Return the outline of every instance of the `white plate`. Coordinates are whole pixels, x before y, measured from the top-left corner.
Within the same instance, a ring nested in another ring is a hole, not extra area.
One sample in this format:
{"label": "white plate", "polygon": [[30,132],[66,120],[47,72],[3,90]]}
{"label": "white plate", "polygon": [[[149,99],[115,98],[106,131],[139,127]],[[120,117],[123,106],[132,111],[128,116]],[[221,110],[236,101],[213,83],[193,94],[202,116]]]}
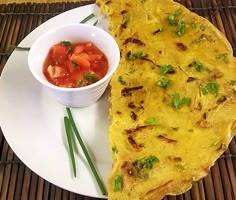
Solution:
{"label": "white plate", "polygon": [[[18,51],[14,51],[5,66],[0,79],[0,125],[6,139],[13,150],[16,154],[30,169],[43,178],[56,185],[67,190],[84,195],[102,198],[106,198],[101,193],[92,173],[81,150],[77,143],[76,163],[77,167],[77,178],[73,176],[64,129],[63,118],[66,113],[65,107],[55,101],[51,95],[34,79],[28,68],[27,61],[28,52]],[[77,109],[72,109],[76,123],[79,127],[82,138],[85,141],[100,175],[104,183],[107,183],[108,174],[111,166],[111,156],[109,151],[108,136],[108,129],[109,125],[108,114],[109,105],[108,100],[109,91],[108,89],[101,99],[95,104],[89,107]],[[61,14],[49,20],[37,28],[26,37],[18,46],[23,46],[30,47],[35,39],[50,28],[68,23],[79,22],[94,11],[96,5],[88,5],[71,10]],[[106,29],[107,25],[103,22],[96,25]],[[97,20],[94,18],[88,22],[92,24]]]}

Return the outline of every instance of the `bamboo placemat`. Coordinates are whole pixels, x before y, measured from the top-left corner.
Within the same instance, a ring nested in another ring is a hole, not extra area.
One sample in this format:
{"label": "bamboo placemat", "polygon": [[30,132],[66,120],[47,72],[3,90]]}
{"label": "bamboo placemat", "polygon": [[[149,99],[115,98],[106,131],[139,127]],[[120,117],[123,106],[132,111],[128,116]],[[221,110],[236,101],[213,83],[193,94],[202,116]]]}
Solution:
{"label": "bamboo placemat", "polygon": [[[0,128],[0,200],[8,199],[37,200],[45,199],[55,200],[95,200],[95,198],[87,197],[67,191],[52,184],[46,181],[37,175],[24,165],[14,153],[5,139]],[[5,64],[11,53],[10,49],[8,48],[10,44],[19,44],[21,40],[35,28],[47,20],[62,12],[77,7],[95,2],[90,0],[74,3],[35,3],[13,4],[0,4],[0,75]],[[202,180],[194,184],[192,189],[184,194],[174,197],[168,196],[163,199],[166,200],[236,200],[236,139],[234,138],[225,154],[219,158],[208,176]],[[234,55],[236,55],[236,0],[178,0],[191,10],[208,19],[226,35],[234,50]]]}

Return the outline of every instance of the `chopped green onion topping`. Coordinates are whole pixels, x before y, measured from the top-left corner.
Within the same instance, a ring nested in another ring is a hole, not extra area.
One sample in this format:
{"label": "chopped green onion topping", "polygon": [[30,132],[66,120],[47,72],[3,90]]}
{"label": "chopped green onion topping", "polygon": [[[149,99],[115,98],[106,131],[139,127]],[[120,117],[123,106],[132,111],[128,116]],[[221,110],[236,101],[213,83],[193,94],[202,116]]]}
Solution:
{"label": "chopped green onion topping", "polygon": [[148,118],[145,122],[146,124],[153,125],[153,126],[158,125],[158,121],[157,123],[156,118],[150,117],[152,118]]}
{"label": "chopped green onion topping", "polygon": [[127,84],[126,83],[126,81],[124,81],[122,76],[119,76],[118,79],[118,81],[123,85]]}
{"label": "chopped green onion topping", "polygon": [[77,81],[77,87],[78,87],[82,86],[83,82],[84,81],[80,79],[80,80]]}
{"label": "chopped green onion topping", "polygon": [[229,62],[227,53],[221,53],[223,54],[219,54],[214,57],[217,59],[219,59],[223,61],[223,62],[227,64]]}
{"label": "chopped green onion topping", "polygon": [[118,153],[118,150],[116,146],[115,146],[113,147],[112,148],[112,152],[114,153]]}
{"label": "chopped green onion topping", "polygon": [[157,162],[159,162],[159,160],[156,156],[150,155],[149,157],[143,158],[139,160],[136,160],[135,162],[135,166],[136,166],[138,170],[151,169],[153,168],[153,164]]}
{"label": "chopped green onion topping", "polygon": [[176,33],[178,36],[182,36],[185,30],[185,22],[183,20],[179,20],[178,23],[176,31]]}
{"label": "chopped green onion topping", "polygon": [[176,92],[172,94],[172,102],[169,104],[176,109],[180,109],[183,105],[186,105],[190,103],[190,98],[183,97],[181,100],[179,93],[176,93]]}
{"label": "chopped green onion topping", "polygon": [[167,73],[175,72],[174,71],[174,69],[172,65],[165,65],[167,64],[163,65],[160,67],[160,74],[163,75]]}
{"label": "chopped green onion topping", "polygon": [[170,80],[164,77],[162,79],[158,80],[156,84],[157,84],[157,86],[166,88],[167,87],[169,86],[170,82]]}
{"label": "chopped green onion topping", "polygon": [[167,17],[167,21],[168,21],[170,25],[177,25],[178,23],[178,19],[175,18],[177,17],[182,13],[181,9],[179,9],[177,10],[171,15]]}
{"label": "chopped green onion topping", "polygon": [[123,15],[123,25],[127,25],[130,20],[130,16],[128,14],[124,14],[126,15]]}
{"label": "chopped green onion topping", "polygon": [[122,190],[122,177],[120,175],[116,175],[114,179],[114,192],[117,192]]}
{"label": "chopped green onion topping", "polygon": [[133,60],[140,59],[146,56],[145,55],[142,51],[138,51],[140,52],[132,53],[128,54],[127,57],[128,60]]}
{"label": "chopped green onion topping", "polygon": [[209,82],[211,83],[207,83],[207,85],[203,88],[202,88],[201,92],[202,90],[203,95],[210,94],[208,93],[215,94],[217,96],[219,91],[219,87],[218,83],[214,82]]}
{"label": "chopped green onion topping", "polygon": [[200,25],[200,29],[201,31],[205,31],[206,27],[205,25]]}
{"label": "chopped green onion topping", "polygon": [[96,26],[98,22],[98,20],[96,20],[93,24],[93,26]]}
{"label": "chopped green onion topping", "polygon": [[70,41],[63,41],[62,40],[61,45],[67,47],[68,46],[72,46]]}
{"label": "chopped green onion topping", "polygon": [[179,127],[171,127],[172,130],[177,131],[179,130]]}
{"label": "chopped green onion topping", "polygon": [[79,65],[74,61],[72,61],[72,63],[74,67],[74,68],[78,69],[79,67]]}
{"label": "chopped green onion topping", "polygon": [[190,22],[192,23],[190,24],[192,28],[196,28],[196,24],[194,22]]}
{"label": "chopped green onion topping", "polygon": [[203,64],[200,62],[196,61],[196,66],[195,67],[196,71],[201,72],[203,72],[201,71],[205,68],[203,68]]}
{"label": "chopped green onion topping", "polygon": [[89,81],[93,83],[95,83],[97,80],[96,76],[94,74],[84,73],[84,78]]}

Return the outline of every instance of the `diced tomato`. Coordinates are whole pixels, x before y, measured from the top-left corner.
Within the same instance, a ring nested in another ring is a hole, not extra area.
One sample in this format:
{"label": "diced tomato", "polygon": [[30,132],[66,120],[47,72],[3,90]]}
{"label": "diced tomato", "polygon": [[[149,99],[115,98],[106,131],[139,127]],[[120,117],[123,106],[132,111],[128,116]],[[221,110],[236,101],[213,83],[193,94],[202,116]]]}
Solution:
{"label": "diced tomato", "polygon": [[90,63],[86,57],[88,57],[84,55],[86,54],[80,53],[82,54],[72,54],[72,57],[71,55],[70,60],[76,62],[80,68],[82,70],[89,69],[91,64]]}
{"label": "diced tomato", "polygon": [[53,79],[62,77],[66,75],[67,73],[66,69],[62,67],[58,66],[55,66],[49,65],[47,69],[47,73],[48,72],[50,78]]}
{"label": "diced tomato", "polygon": [[47,79],[53,84],[62,87],[66,87],[70,88],[77,87],[82,87],[93,83],[99,80],[104,77],[107,72],[108,68],[108,62],[105,56],[93,43],[89,42],[85,42],[83,43],[76,43],[69,46],[64,46],[60,43],[53,46],[46,59],[43,67],[43,71]]}
{"label": "diced tomato", "polygon": [[52,49],[52,57],[55,58],[63,59],[63,60],[67,58],[68,49],[69,47],[62,46],[61,44],[56,44],[58,45],[54,45]]}
{"label": "diced tomato", "polygon": [[72,73],[76,70],[79,69],[79,66],[76,67],[74,63],[73,65],[73,62],[71,60],[67,60],[66,63],[67,66],[70,73]]}
{"label": "diced tomato", "polygon": [[84,50],[84,46],[82,45],[79,45],[75,46],[73,53],[78,54],[83,52]]}

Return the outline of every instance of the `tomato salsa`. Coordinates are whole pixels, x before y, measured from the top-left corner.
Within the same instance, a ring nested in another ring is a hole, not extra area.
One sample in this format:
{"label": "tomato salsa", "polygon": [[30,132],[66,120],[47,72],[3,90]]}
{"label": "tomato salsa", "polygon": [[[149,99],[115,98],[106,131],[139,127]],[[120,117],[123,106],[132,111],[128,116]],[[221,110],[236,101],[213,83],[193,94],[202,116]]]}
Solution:
{"label": "tomato salsa", "polygon": [[68,41],[62,41],[51,48],[45,60],[43,68],[43,72],[48,81],[53,84],[60,87],[73,88],[81,87],[89,85],[96,82],[105,76],[108,70],[108,62],[106,57],[92,42],[72,43]]}

